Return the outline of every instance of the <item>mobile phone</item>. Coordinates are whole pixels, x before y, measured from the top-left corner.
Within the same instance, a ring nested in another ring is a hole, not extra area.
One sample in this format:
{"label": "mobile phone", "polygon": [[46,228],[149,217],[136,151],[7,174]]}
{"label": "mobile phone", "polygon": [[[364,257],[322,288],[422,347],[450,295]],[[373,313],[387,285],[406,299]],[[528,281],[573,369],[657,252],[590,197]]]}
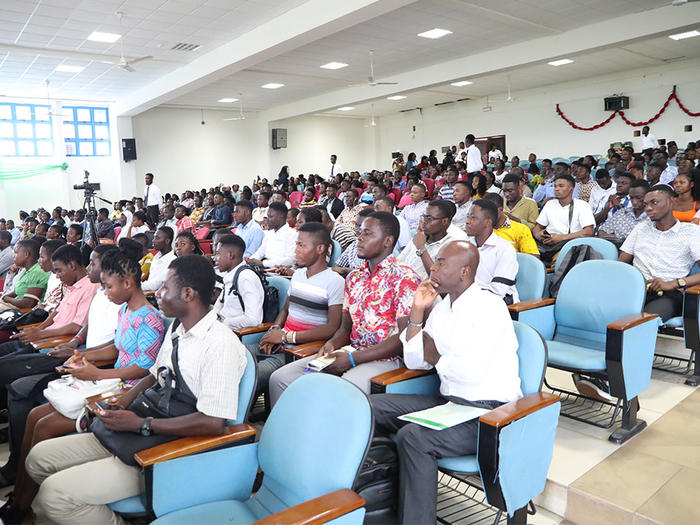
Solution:
{"label": "mobile phone", "polygon": [[102,402],[96,402],[96,405],[103,410],[120,410],[123,408],[117,405],[110,405],[106,403]]}

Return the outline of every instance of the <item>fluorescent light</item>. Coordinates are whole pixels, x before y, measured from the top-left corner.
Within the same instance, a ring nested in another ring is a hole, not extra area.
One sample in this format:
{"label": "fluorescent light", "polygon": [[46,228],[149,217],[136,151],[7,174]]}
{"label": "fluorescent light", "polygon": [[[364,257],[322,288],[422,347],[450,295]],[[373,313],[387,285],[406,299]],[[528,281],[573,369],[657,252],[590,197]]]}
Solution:
{"label": "fluorescent light", "polygon": [[454,82],[449,85],[453,86],[458,87],[462,87],[473,84],[469,81],[457,81],[459,82]]}
{"label": "fluorescent light", "polygon": [[407,97],[405,96],[400,95],[396,95],[394,96],[390,96],[386,98],[389,100],[393,100],[393,101],[405,99]]}
{"label": "fluorescent light", "polygon": [[700,32],[696,30],[686,32],[682,33],[673,35],[669,35],[669,39],[670,38],[674,40],[679,40],[700,36]]}
{"label": "fluorescent light", "polygon": [[573,60],[567,59],[559,59],[561,60],[556,60],[554,61],[548,62],[549,65],[556,66],[554,67],[568,64],[573,63]]}
{"label": "fluorescent light", "polygon": [[74,73],[78,73],[83,71],[85,67],[81,66],[64,65],[60,65],[55,68],[55,71],[59,72]]}
{"label": "fluorescent light", "polygon": [[355,109],[355,107],[345,106],[343,107],[337,108],[338,111],[350,111]]}
{"label": "fluorescent light", "polygon": [[95,31],[89,35],[87,39],[91,41],[110,43],[113,43],[117,41],[121,38],[120,34],[109,33],[99,32]]}
{"label": "fluorescent light", "polygon": [[268,83],[263,85],[260,87],[267,89],[276,89],[280,88],[284,86],[284,84],[280,83]]}
{"label": "fluorescent light", "polygon": [[348,66],[348,64],[340,62],[329,62],[329,63],[319,66],[322,68],[331,70],[335,70],[343,68]]}
{"label": "fluorescent light", "polygon": [[223,103],[232,103],[237,101],[240,99],[234,98],[221,98],[223,99],[219,99],[218,102]]}
{"label": "fluorescent light", "polygon": [[438,28],[434,28],[434,29],[420,33],[417,36],[430,39],[437,39],[452,33],[452,31]]}

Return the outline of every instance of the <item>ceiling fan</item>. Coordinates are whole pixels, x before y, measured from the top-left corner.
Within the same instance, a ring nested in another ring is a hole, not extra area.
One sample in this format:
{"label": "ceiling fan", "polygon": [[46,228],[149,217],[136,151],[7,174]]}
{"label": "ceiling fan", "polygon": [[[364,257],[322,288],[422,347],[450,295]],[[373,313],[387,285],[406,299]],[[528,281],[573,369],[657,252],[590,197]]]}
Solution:
{"label": "ceiling fan", "polygon": [[369,124],[367,125],[362,126],[364,127],[376,127],[377,125],[375,120],[374,111],[374,104],[371,104],[371,120]]}
{"label": "ceiling fan", "polygon": [[226,121],[234,121],[245,120],[246,118],[243,111],[242,97],[239,93],[239,106],[240,112],[239,116],[231,118],[226,118],[222,120]]}
{"label": "ceiling fan", "polygon": [[515,99],[512,97],[511,92],[511,79],[510,75],[507,76],[508,82],[508,89],[507,93],[506,102],[513,102]]}
{"label": "ceiling fan", "polygon": [[[136,70],[131,66],[145,60],[152,59],[154,56],[145,56],[133,59],[128,61],[124,54],[123,37],[120,40],[120,58],[118,62],[106,61],[100,61],[112,65],[116,65],[128,72],[135,72]],[[117,11],[115,14],[119,20],[120,28],[122,25],[122,21],[124,14],[122,11]]]}
{"label": "ceiling fan", "polygon": [[374,74],[374,63],[373,65],[374,50],[369,50],[370,66],[370,74],[368,78],[368,86],[387,85],[397,85],[397,82],[380,82],[376,81]]}

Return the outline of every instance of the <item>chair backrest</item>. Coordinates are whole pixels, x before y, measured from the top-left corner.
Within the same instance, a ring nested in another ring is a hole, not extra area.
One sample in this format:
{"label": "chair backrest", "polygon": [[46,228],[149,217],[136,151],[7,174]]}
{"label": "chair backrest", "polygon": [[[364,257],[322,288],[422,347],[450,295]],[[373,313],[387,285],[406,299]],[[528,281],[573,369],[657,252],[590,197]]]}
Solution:
{"label": "chair backrest", "polygon": [[342,248],[338,241],[332,239],[332,250],[330,258],[328,265],[331,267],[333,266],[340,256],[342,252]]}
{"label": "chair backrest", "polygon": [[539,392],[542,385],[547,364],[547,347],[541,335],[534,329],[526,324],[514,321],[513,324],[518,342],[518,347],[519,375],[521,382],[521,390],[524,396]]}
{"label": "chair backrest", "polygon": [[279,305],[278,306],[278,312],[282,310],[286,303],[289,292],[290,284],[291,280],[290,279],[278,276],[273,276],[267,278],[269,284],[278,290]]}
{"label": "chair backrest", "polygon": [[202,250],[204,254],[212,254],[212,241],[210,240],[200,240],[199,243]]}
{"label": "chair backrest", "polygon": [[563,259],[565,254],[573,247],[579,245],[588,245],[601,254],[604,260],[616,261],[618,258],[618,249],[613,243],[605,239],[596,237],[583,237],[568,241],[562,248],[559,253],[555,265],[555,271],[559,268],[560,263]]}
{"label": "chair backrest", "polygon": [[427,178],[421,181],[424,185],[426,188],[428,193],[428,197],[432,196],[434,189],[435,185],[435,181],[433,179]]}
{"label": "chair backrest", "polygon": [[566,274],[559,291],[554,310],[556,325],[555,340],[604,351],[606,339],[606,328],[608,324],[623,317],[641,312],[646,294],[645,282],[641,273],[631,265],[617,261],[591,260],[576,265]]}
{"label": "chair backrest", "polygon": [[256,389],[257,375],[257,363],[250,351],[246,350],[245,354],[247,362],[244,372],[239,384],[237,415],[236,420],[230,420],[226,423],[229,425],[239,424],[245,422],[251,407],[254,400],[254,393]]}
{"label": "chair backrest", "polygon": [[290,193],[288,198],[291,206],[296,209],[301,201],[302,201],[304,193],[301,191],[294,191]]}
{"label": "chair backrest", "polygon": [[517,253],[517,259],[519,267],[516,277],[516,288],[521,301],[543,297],[544,290],[546,279],[546,269],[543,263],[536,257],[529,254]]}
{"label": "chair backrest", "polygon": [[253,498],[246,503],[248,507],[258,518],[333,491],[352,486],[367,451],[373,430],[373,416],[367,396],[350,382],[328,374],[312,373],[300,377],[287,388],[273,408],[261,433],[258,448],[259,465],[264,473],[263,485]]}

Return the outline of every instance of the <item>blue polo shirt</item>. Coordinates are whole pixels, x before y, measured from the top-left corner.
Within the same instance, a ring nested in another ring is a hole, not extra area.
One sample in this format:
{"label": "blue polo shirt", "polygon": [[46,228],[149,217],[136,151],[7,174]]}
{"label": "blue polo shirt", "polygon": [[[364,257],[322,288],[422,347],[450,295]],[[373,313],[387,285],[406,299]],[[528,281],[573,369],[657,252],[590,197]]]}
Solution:
{"label": "blue polo shirt", "polygon": [[246,247],[244,257],[249,257],[256,252],[262,243],[264,236],[264,232],[260,225],[256,221],[251,219],[245,227],[240,223],[237,227],[235,233],[245,241]]}

